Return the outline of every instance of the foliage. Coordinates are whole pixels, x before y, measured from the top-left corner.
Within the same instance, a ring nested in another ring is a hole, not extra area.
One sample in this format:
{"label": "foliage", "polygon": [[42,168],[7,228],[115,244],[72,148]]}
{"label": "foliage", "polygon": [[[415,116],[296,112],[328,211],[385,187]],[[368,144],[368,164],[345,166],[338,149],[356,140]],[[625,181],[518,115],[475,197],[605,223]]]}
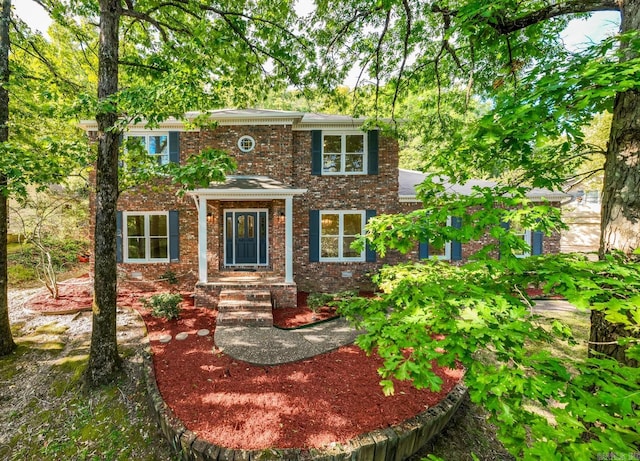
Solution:
{"label": "foliage", "polygon": [[[640,369],[601,355],[558,357],[550,354],[543,345],[553,341],[574,342],[573,331],[563,322],[553,322],[549,328],[534,314],[527,288],[538,287],[548,294],[560,294],[580,309],[603,312],[608,321],[625,326],[629,336],[617,338],[631,361],[640,357],[640,341],[633,339],[640,331],[640,264],[621,255],[613,255],[598,263],[573,255],[554,255],[519,258],[524,243],[503,222],[518,222],[526,228],[542,230],[549,234],[559,227],[558,216],[548,206],[529,203],[516,188],[476,189],[471,196],[458,197],[436,192],[439,187],[424,189],[425,209],[399,216],[380,215],[370,221],[364,238],[382,254],[389,248],[407,252],[418,241],[430,241],[440,245],[449,240],[468,242],[487,235],[492,238],[465,265],[457,266],[435,260],[384,267],[374,280],[383,293],[373,299],[356,299],[343,303],[340,312],[366,331],[356,342],[367,351],[376,353],[385,360],[380,372],[384,392],[394,392],[391,378],[410,379],[416,386],[439,389],[441,382],[431,369],[433,363],[451,367],[462,365],[467,369],[465,379],[472,401],[486,408],[499,429],[499,437],[513,455],[530,459],[560,459],[587,460],[609,452],[629,454],[638,450],[640,418],[637,396],[640,391]],[[460,217],[461,227],[446,225],[448,216]]]}
{"label": "foliage", "polygon": [[331,306],[336,304],[337,302],[349,299],[357,296],[357,292],[350,290],[333,293],[324,293],[318,292],[310,293],[307,299],[307,305],[313,312],[317,312],[321,308],[325,306]]}
{"label": "foliage", "polygon": [[170,320],[176,319],[179,317],[181,309],[182,297],[179,293],[162,293],[158,294],[154,294],[149,298],[142,297],[140,300],[145,308],[151,309],[151,312],[154,317],[161,317]]}
{"label": "foliage", "polygon": [[[10,217],[15,223],[15,230],[28,246],[30,259],[23,263],[28,267],[32,268],[37,279],[44,284],[54,298],[58,298],[58,274],[75,263],[78,255],[87,253],[88,240],[77,240],[78,236],[86,235],[87,204],[84,188],[74,191],[58,186],[39,192],[31,190],[26,195],[16,198],[17,206],[11,207]],[[14,269],[14,275],[27,275]]]}

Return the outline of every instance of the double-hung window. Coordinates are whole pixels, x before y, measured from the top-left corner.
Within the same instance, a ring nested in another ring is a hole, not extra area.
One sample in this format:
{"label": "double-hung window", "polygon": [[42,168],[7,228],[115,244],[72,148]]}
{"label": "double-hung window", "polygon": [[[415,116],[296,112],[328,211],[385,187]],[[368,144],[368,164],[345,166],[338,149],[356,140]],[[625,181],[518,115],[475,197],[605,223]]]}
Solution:
{"label": "double-hung window", "polygon": [[[458,261],[462,260],[462,245],[460,241],[456,240],[452,240],[448,241],[444,241],[441,245],[436,246],[433,242],[419,242],[419,258],[424,259],[431,258],[450,261]],[[446,221],[446,225],[458,229],[462,226],[462,221],[460,217],[455,217],[449,216]]]}
{"label": "double-hung window", "polygon": [[[522,238],[529,248],[532,248],[532,234],[531,230],[527,229],[515,224],[511,223],[510,227],[512,232],[516,236]],[[527,251],[520,249],[512,249],[514,255],[519,258],[527,257],[531,255],[531,251]]]}
{"label": "double-hung window", "polygon": [[351,248],[351,245],[363,231],[366,221],[366,215],[364,211],[320,211],[320,261],[365,261],[365,251],[357,251]]}
{"label": "double-hung window", "polygon": [[322,174],[366,174],[367,170],[366,164],[367,160],[366,151],[367,153],[367,138],[364,133],[360,132],[346,133],[329,133],[322,134]]}
{"label": "double-hung window", "polygon": [[123,214],[125,224],[124,229],[123,241],[125,242],[124,254],[125,262],[169,262],[169,237],[168,212],[127,212]]}
{"label": "double-hung window", "polygon": [[126,138],[129,143],[133,142],[137,143],[150,154],[149,155],[156,158],[159,165],[164,165],[170,163],[169,138],[168,133],[160,133],[154,132],[153,134],[143,133],[133,133],[127,134]]}

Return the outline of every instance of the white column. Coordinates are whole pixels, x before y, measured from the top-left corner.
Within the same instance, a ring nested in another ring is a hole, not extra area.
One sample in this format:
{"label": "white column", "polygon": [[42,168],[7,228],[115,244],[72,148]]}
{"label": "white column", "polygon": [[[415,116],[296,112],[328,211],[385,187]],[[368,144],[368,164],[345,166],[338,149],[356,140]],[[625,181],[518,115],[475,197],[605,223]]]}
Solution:
{"label": "white column", "polygon": [[207,199],[199,196],[198,217],[198,260],[199,282],[206,283],[208,280],[207,269],[208,271],[207,262]]}
{"label": "white column", "polygon": [[285,202],[285,283],[293,283],[293,214],[292,197],[286,197]]}

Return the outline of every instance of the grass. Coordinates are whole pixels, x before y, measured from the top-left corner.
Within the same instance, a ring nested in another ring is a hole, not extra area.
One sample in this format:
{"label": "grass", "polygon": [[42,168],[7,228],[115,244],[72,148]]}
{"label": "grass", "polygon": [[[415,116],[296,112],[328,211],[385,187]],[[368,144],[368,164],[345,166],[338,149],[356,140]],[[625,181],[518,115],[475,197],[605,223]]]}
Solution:
{"label": "grass", "polygon": [[[47,460],[122,460],[126,459],[167,461],[177,459],[164,439],[149,412],[139,360],[124,360],[125,370],[116,383],[91,391],[84,389],[82,375],[88,360],[87,342],[68,343],[63,336],[65,328],[59,325],[49,324],[38,328],[48,334],[39,333],[15,338],[19,344],[17,351],[0,360],[0,425],[4,429],[0,433],[0,459],[9,461],[30,459]],[[62,345],[64,354],[43,345],[55,342]],[[123,356],[134,357],[130,350],[126,350]]]}

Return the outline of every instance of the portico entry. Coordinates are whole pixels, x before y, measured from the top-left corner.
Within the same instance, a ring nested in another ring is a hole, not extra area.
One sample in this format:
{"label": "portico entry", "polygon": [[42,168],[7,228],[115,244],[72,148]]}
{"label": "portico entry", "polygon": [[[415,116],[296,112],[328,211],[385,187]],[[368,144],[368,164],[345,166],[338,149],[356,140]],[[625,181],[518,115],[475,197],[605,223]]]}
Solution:
{"label": "portico entry", "polygon": [[224,215],[225,256],[224,254],[225,266],[266,266],[268,262],[268,210],[225,210]]}
{"label": "portico entry", "polygon": [[[284,283],[294,287],[293,266],[293,197],[307,193],[307,189],[297,189],[265,176],[239,176],[231,175],[222,183],[211,183],[208,188],[196,189],[188,193],[194,198],[198,214],[198,285],[205,286],[209,281],[209,261],[215,262],[211,267],[211,276],[216,277],[226,269],[233,272],[246,270],[248,266],[261,267],[260,273],[265,276],[284,276]],[[216,201],[219,205],[218,212],[209,214],[208,201]],[[271,252],[270,245],[280,250]]]}

